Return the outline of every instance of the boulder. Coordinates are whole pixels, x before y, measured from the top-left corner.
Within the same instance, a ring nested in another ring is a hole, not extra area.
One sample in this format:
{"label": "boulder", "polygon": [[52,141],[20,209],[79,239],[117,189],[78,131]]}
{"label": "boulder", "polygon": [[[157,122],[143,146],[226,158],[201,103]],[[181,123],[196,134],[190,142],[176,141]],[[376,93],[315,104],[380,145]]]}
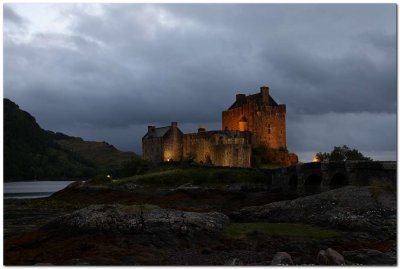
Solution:
{"label": "boulder", "polygon": [[128,206],[116,204],[94,205],[75,211],[68,215],[59,218],[54,221],[49,223],[46,227],[56,229],[64,229],[76,232],[84,232],[117,233],[132,237],[141,242],[161,245],[177,243],[180,239],[197,240],[213,240],[220,237],[225,226],[229,223],[229,219],[226,215],[216,212],[202,213],[190,212],[168,209],[162,209],[157,206],[151,205],[134,205]]}
{"label": "boulder", "polygon": [[388,254],[381,252],[377,250],[369,249],[359,249],[361,250],[348,251],[344,251],[343,254],[346,260],[355,263],[366,265],[395,265],[397,262],[396,255],[394,254]]}
{"label": "boulder", "polygon": [[293,261],[292,260],[291,255],[286,252],[277,252],[273,258],[272,262],[271,260],[271,265],[293,265]]}
{"label": "boulder", "polygon": [[329,249],[319,251],[318,256],[318,261],[320,265],[344,265],[345,263],[343,256],[336,251],[331,248],[327,248]]}
{"label": "boulder", "polygon": [[320,250],[318,254],[317,260],[318,258],[318,263],[321,265],[328,265],[329,263],[328,256],[327,258],[326,251],[324,250]]}
{"label": "boulder", "polygon": [[233,258],[235,259],[229,260],[229,261],[225,263],[225,265],[232,266],[237,266],[237,265],[239,266],[244,265],[242,261],[238,258]]}
{"label": "boulder", "polygon": [[396,238],[396,194],[385,190],[377,197],[372,195],[368,187],[350,186],[345,187],[317,194],[286,201],[275,202],[261,206],[256,206],[246,207],[232,214],[234,218],[240,221],[255,221],[283,222],[287,221],[303,223],[320,226],[330,227],[355,232],[365,232],[381,239],[392,239]]}
{"label": "boulder", "polygon": [[200,186],[196,186],[191,184],[192,183],[188,183],[181,185],[176,188],[176,190],[200,190],[201,188]]}

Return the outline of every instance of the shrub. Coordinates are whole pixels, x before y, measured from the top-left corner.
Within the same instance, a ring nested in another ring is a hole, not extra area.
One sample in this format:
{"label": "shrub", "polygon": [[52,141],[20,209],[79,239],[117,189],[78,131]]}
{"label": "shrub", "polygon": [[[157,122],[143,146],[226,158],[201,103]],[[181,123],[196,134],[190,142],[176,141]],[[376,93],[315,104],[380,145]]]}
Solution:
{"label": "shrub", "polygon": [[109,176],[102,174],[100,174],[88,180],[85,184],[92,185],[102,185],[109,184],[111,182],[111,178]]}

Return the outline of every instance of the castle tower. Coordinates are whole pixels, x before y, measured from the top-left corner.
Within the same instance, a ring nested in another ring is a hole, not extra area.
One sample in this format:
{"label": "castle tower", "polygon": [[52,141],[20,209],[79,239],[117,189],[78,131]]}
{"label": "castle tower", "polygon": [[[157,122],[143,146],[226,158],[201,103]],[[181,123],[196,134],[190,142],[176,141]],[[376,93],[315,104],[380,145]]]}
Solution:
{"label": "castle tower", "polygon": [[286,105],[282,104],[277,104],[274,99],[269,95],[269,86],[262,86],[259,93],[251,95],[237,94],[236,96],[236,100],[227,110],[222,112],[222,130],[245,131],[250,131],[252,134],[252,142],[254,146],[256,146],[264,143],[273,148],[286,148],[286,127],[285,123],[286,109]]}

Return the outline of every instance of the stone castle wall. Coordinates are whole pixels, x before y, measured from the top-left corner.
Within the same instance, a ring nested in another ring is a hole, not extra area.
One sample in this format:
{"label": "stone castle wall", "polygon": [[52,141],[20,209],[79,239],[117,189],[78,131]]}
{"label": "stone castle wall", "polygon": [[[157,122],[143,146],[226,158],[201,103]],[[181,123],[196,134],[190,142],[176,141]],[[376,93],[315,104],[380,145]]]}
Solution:
{"label": "stone castle wall", "polygon": [[159,163],[163,161],[163,155],[164,157],[163,148],[163,138],[148,138],[142,140],[143,157],[141,157],[145,160],[150,161],[154,163]]}
{"label": "stone castle wall", "polygon": [[[246,118],[248,130],[252,133],[252,142],[255,146],[264,143],[268,144],[271,148],[286,148],[286,126],[285,122],[286,112],[286,105],[278,105],[274,106],[268,101],[261,102],[255,98],[251,98],[241,95],[237,95],[237,101],[246,100],[239,107],[233,108],[222,112],[222,129],[227,130],[241,130],[241,119]],[[263,94],[270,96],[268,91],[264,93],[261,91],[260,97],[263,100],[268,99],[263,97]]]}
{"label": "stone castle wall", "polygon": [[183,152],[182,146],[183,142],[183,135],[181,131],[177,128],[176,123],[173,123],[172,127],[164,139],[163,144],[163,161],[178,161],[182,160]]}
{"label": "stone castle wall", "polygon": [[218,166],[226,166],[249,167],[251,164],[250,160],[251,156],[251,144],[249,144],[249,135],[246,136],[238,132],[238,137],[234,138],[230,137],[226,137],[223,131],[217,132],[202,132],[191,134],[185,134],[183,137],[183,159],[192,159],[197,163],[217,165]]}
{"label": "stone castle wall", "polygon": [[[176,122],[172,122],[171,126],[158,128],[150,125],[148,133],[142,140],[143,150],[143,159],[157,163],[167,161],[193,160],[198,163],[222,166],[251,167],[251,155],[252,147],[257,146],[264,143],[275,149],[282,148],[286,148],[286,128],[285,124],[286,110],[286,106],[277,104],[270,96],[268,87],[264,86],[260,88],[260,93],[247,96],[239,93],[236,97],[236,102],[227,110],[222,112],[222,130],[206,132],[204,128],[200,128],[198,133],[184,134],[178,129]],[[285,163],[290,163],[293,161],[287,160],[290,156],[287,154],[283,156]]]}
{"label": "stone castle wall", "polygon": [[214,146],[214,155],[213,157],[215,161],[215,165],[220,166],[245,167],[251,167],[251,154],[252,146],[249,144],[222,144]]}

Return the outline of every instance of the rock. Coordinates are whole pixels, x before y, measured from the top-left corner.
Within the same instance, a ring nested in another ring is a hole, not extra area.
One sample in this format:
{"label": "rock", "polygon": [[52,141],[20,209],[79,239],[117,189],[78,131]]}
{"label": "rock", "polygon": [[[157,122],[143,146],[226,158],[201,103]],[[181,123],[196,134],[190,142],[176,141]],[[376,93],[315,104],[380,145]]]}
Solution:
{"label": "rock", "polygon": [[293,261],[292,260],[291,255],[286,252],[277,252],[273,258],[272,262],[271,260],[271,265],[293,265]]}
{"label": "rock", "polygon": [[214,240],[221,237],[224,227],[229,223],[229,219],[226,215],[216,212],[202,213],[190,212],[168,209],[162,209],[157,206],[151,205],[135,206],[127,206],[116,204],[108,205],[92,205],[86,208],[80,209],[49,223],[46,227],[56,229],[65,229],[77,232],[121,233],[125,235],[135,237],[139,242],[149,243],[159,241],[164,244],[173,244],[182,239],[205,241],[206,240]]}
{"label": "rock", "polygon": [[361,250],[349,251],[344,251],[343,254],[346,260],[355,263],[366,265],[395,265],[397,262],[395,253],[394,255],[389,255],[384,253],[377,250],[369,249],[359,249]]}
{"label": "rock", "polygon": [[318,256],[318,261],[320,265],[344,265],[345,263],[343,256],[336,251],[331,248],[326,249],[328,250],[323,250],[319,251]]}
{"label": "rock", "polygon": [[317,194],[286,201],[274,202],[266,205],[246,207],[232,214],[233,217],[239,221],[255,221],[283,222],[287,221],[303,223],[340,229],[357,232],[365,232],[379,239],[392,239],[396,238],[396,194],[388,191],[383,191],[379,197],[372,196],[368,187],[350,186],[345,187]]}
{"label": "rock", "polygon": [[176,190],[197,190],[201,189],[201,187],[190,184],[192,183],[187,183],[182,185],[181,185],[176,188]]}
{"label": "rock", "polygon": [[207,255],[212,253],[213,251],[209,248],[205,248],[201,250],[201,254],[203,254]]}
{"label": "rock", "polygon": [[239,258],[235,258],[231,260],[226,263],[225,265],[231,266],[238,265],[244,265],[243,262],[241,262]]}
{"label": "rock", "polygon": [[118,191],[133,191],[144,188],[144,186],[138,184],[130,183],[120,185],[112,186],[111,189]]}
{"label": "rock", "polygon": [[324,250],[320,250],[318,254],[317,260],[318,258],[318,263],[321,265],[328,265],[329,263],[328,256],[327,258],[326,251]]}

